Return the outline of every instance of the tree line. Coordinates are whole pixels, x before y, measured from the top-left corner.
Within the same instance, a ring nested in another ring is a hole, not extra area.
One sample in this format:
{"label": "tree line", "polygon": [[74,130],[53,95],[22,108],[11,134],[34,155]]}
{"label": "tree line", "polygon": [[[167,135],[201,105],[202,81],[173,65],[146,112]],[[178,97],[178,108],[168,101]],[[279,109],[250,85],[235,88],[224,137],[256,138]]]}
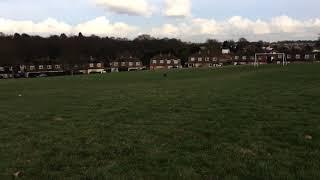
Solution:
{"label": "tree line", "polygon": [[[80,33],[75,36],[68,36],[64,34],[58,35],[54,35],[49,37],[33,36],[26,34],[22,34],[6,35],[0,32],[0,64],[10,64],[33,63],[42,59],[48,59],[57,61],[61,63],[74,64],[88,61],[91,56],[101,60],[109,61],[120,56],[126,56],[128,55],[140,58],[145,65],[149,64],[150,59],[154,56],[160,53],[170,53],[182,59],[182,63],[184,64],[190,55],[197,52],[204,46],[215,52],[220,52],[222,48],[230,49],[232,53],[253,53],[261,51],[262,47],[269,46],[270,43],[261,41],[255,42],[250,42],[244,38],[241,38],[237,41],[230,40],[222,42],[214,39],[209,39],[203,43],[194,43],[184,42],[178,39],[171,39],[167,38],[157,39],[147,35],[142,35],[132,40],[111,37],[85,36]],[[303,50],[310,50],[312,47],[305,46]],[[320,37],[316,43],[320,48]],[[276,46],[277,49],[284,50],[283,47]]]}

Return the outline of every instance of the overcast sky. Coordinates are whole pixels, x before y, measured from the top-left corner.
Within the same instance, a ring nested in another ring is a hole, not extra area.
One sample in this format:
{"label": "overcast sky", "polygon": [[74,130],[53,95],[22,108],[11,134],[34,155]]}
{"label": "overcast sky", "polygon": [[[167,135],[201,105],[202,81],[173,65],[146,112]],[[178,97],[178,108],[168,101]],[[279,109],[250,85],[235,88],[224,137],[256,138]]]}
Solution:
{"label": "overcast sky", "polygon": [[171,37],[178,38],[188,41],[203,41],[208,38],[213,38],[221,40],[232,39],[237,39],[240,37],[245,37],[251,40],[259,40],[274,41],[278,40],[315,39],[320,32],[320,15],[319,10],[320,4],[320,0],[201,0],[54,0],[0,0],[0,32],[11,34],[16,32],[21,33],[36,34],[45,36],[62,33],[71,34],[76,34],[81,31],[84,35],[91,35],[124,37],[133,38],[140,34],[150,34],[156,37]]}

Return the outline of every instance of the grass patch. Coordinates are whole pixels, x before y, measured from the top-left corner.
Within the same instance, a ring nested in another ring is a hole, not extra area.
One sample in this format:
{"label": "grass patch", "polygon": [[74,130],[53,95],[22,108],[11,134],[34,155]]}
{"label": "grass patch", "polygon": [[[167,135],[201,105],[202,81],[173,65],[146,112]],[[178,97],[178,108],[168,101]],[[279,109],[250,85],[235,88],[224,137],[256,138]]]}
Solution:
{"label": "grass patch", "polygon": [[141,179],[258,179],[320,179],[320,173],[320,92],[320,64],[313,65],[264,66],[258,69],[247,66],[208,70],[185,70],[168,72],[168,77],[164,78],[161,72],[141,72],[119,73],[101,75],[14,80],[0,80],[0,179],[12,179],[14,173],[20,172],[18,179]]}

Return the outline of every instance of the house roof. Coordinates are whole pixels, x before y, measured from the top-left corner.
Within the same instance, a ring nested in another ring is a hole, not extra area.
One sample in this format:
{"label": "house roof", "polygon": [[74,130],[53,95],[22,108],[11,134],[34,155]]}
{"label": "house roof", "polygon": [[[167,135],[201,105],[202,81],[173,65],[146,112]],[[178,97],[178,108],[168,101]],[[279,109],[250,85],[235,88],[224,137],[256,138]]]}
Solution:
{"label": "house roof", "polygon": [[232,58],[232,54],[222,54],[222,52],[218,52],[207,50],[203,50],[201,51],[200,51],[197,53],[192,54],[190,57],[196,57],[194,58],[201,57],[215,57],[221,59],[230,59]]}
{"label": "house roof", "polygon": [[169,53],[170,54],[161,54],[163,53],[159,54],[153,57],[152,60],[156,60],[171,59],[179,59],[177,57]]}
{"label": "house roof", "polygon": [[213,57],[220,57],[226,55],[231,55],[229,54],[222,54],[222,51],[217,52],[219,51],[207,50],[200,50],[200,51],[191,55],[190,57],[206,57],[204,56]]}
{"label": "house roof", "polygon": [[134,62],[141,61],[139,58],[130,56],[123,56],[119,57],[111,61],[112,62]]}

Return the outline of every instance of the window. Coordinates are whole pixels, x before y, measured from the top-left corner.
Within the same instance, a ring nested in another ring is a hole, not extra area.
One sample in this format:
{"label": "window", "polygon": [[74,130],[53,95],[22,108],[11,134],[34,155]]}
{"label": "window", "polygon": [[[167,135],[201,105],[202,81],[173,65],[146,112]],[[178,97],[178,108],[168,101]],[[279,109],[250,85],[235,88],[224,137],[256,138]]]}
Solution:
{"label": "window", "polygon": [[213,60],[215,63],[217,61],[217,57],[214,57]]}
{"label": "window", "polygon": [[92,64],[91,62],[89,65],[90,68],[93,68],[94,66],[93,62]]}
{"label": "window", "polygon": [[121,62],[121,66],[126,66],[126,62]]}
{"label": "window", "polygon": [[292,58],[291,55],[287,55],[287,59],[291,59]]}
{"label": "window", "polygon": [[239,60],[239,56],[235,56],[235,60]]}
{"label": "window", "polygon": [[252,56],[251,55],[250,60],[255,60],[255,58],[256,57]]}
{"label": "window", "polygon": [[202,57],[199,57],[198,60],[200,62],[202,62]]}
{"label": "window", "polygon": [[50,69],[48,70],[52,69],[52,65],[47,65],[47,69]]}
{"label": "window", "polygon": [[55,69],[60,69],[62,67],[59,65],[55,65]]}
{"label": "window", "polygon": [[35,70],[35,66],[32,65],[28,68],[31,70]]}
{"label": "window", "polygon": [[242,60],[246,60],[248,58],[246,56],[242,56]]}
{"label": "window", "polygon": [[192,56],[190,60],[193,62],[195,61],[195,58],[193,57]]}
{"label": "window", "polygon": [[308,54],[306,54],[305,57],[305,59],[310,59],[310,55]]}
{"label": "window", "polygon": [[301,57],[301,55],[297,54],[296,57],[296,59],[300,59]]}
{"label": "window", "polygon": [[4,71],[4,67],[0,67],[0,71]]}
{"label": "window", "polygon": [[180,62],[178,60],[174,60],[174,64],[178,64]]}
{"label": "window", "polygon": [[164,62],[164,60],[160,60],[160,63],[163,64]]}
{"label": "window", "polygon": [[207,57],[205,59],[206,62],[210,61],[210,59],[211,58]]}
{"label": "window", "polygon": [[133,62],[129,62],[129,66],[133,66]]}
{"label": "window", "polygon": [[100,68],[102,67],[102,64],[101,63],[97,63],[97,67]]}
{"label": "window", "polygon": [[[20,65],[20,70],[25,70],[26,68],[25,65]],[[1,72],[1,69],[0,69]],[[1,67],[0,67],[1,68]]]}
{"label": "window", "polygon": [[39,65],[39,70],[43,70],[44,69],[43,65]]}
{"label": "window", "polygon": [[118,62],[114,62],[114,64],[113,62],[114,66],[118,66]]}
{"label": "window", "polygon": [[157,63],[157,60],[153,60],[152,63],[155,64]]}
{"label": "window", "polygon": [[282,59],[283,57],[280,53],[278,56],[278,59]]}
{"label": "window", "polygon": [[141,62],[136,62],[136,66],[140,66],[141,64]]}
{"label": "window", "polygon": [[171,64],[171,60],[167,60],[167,64]]}

